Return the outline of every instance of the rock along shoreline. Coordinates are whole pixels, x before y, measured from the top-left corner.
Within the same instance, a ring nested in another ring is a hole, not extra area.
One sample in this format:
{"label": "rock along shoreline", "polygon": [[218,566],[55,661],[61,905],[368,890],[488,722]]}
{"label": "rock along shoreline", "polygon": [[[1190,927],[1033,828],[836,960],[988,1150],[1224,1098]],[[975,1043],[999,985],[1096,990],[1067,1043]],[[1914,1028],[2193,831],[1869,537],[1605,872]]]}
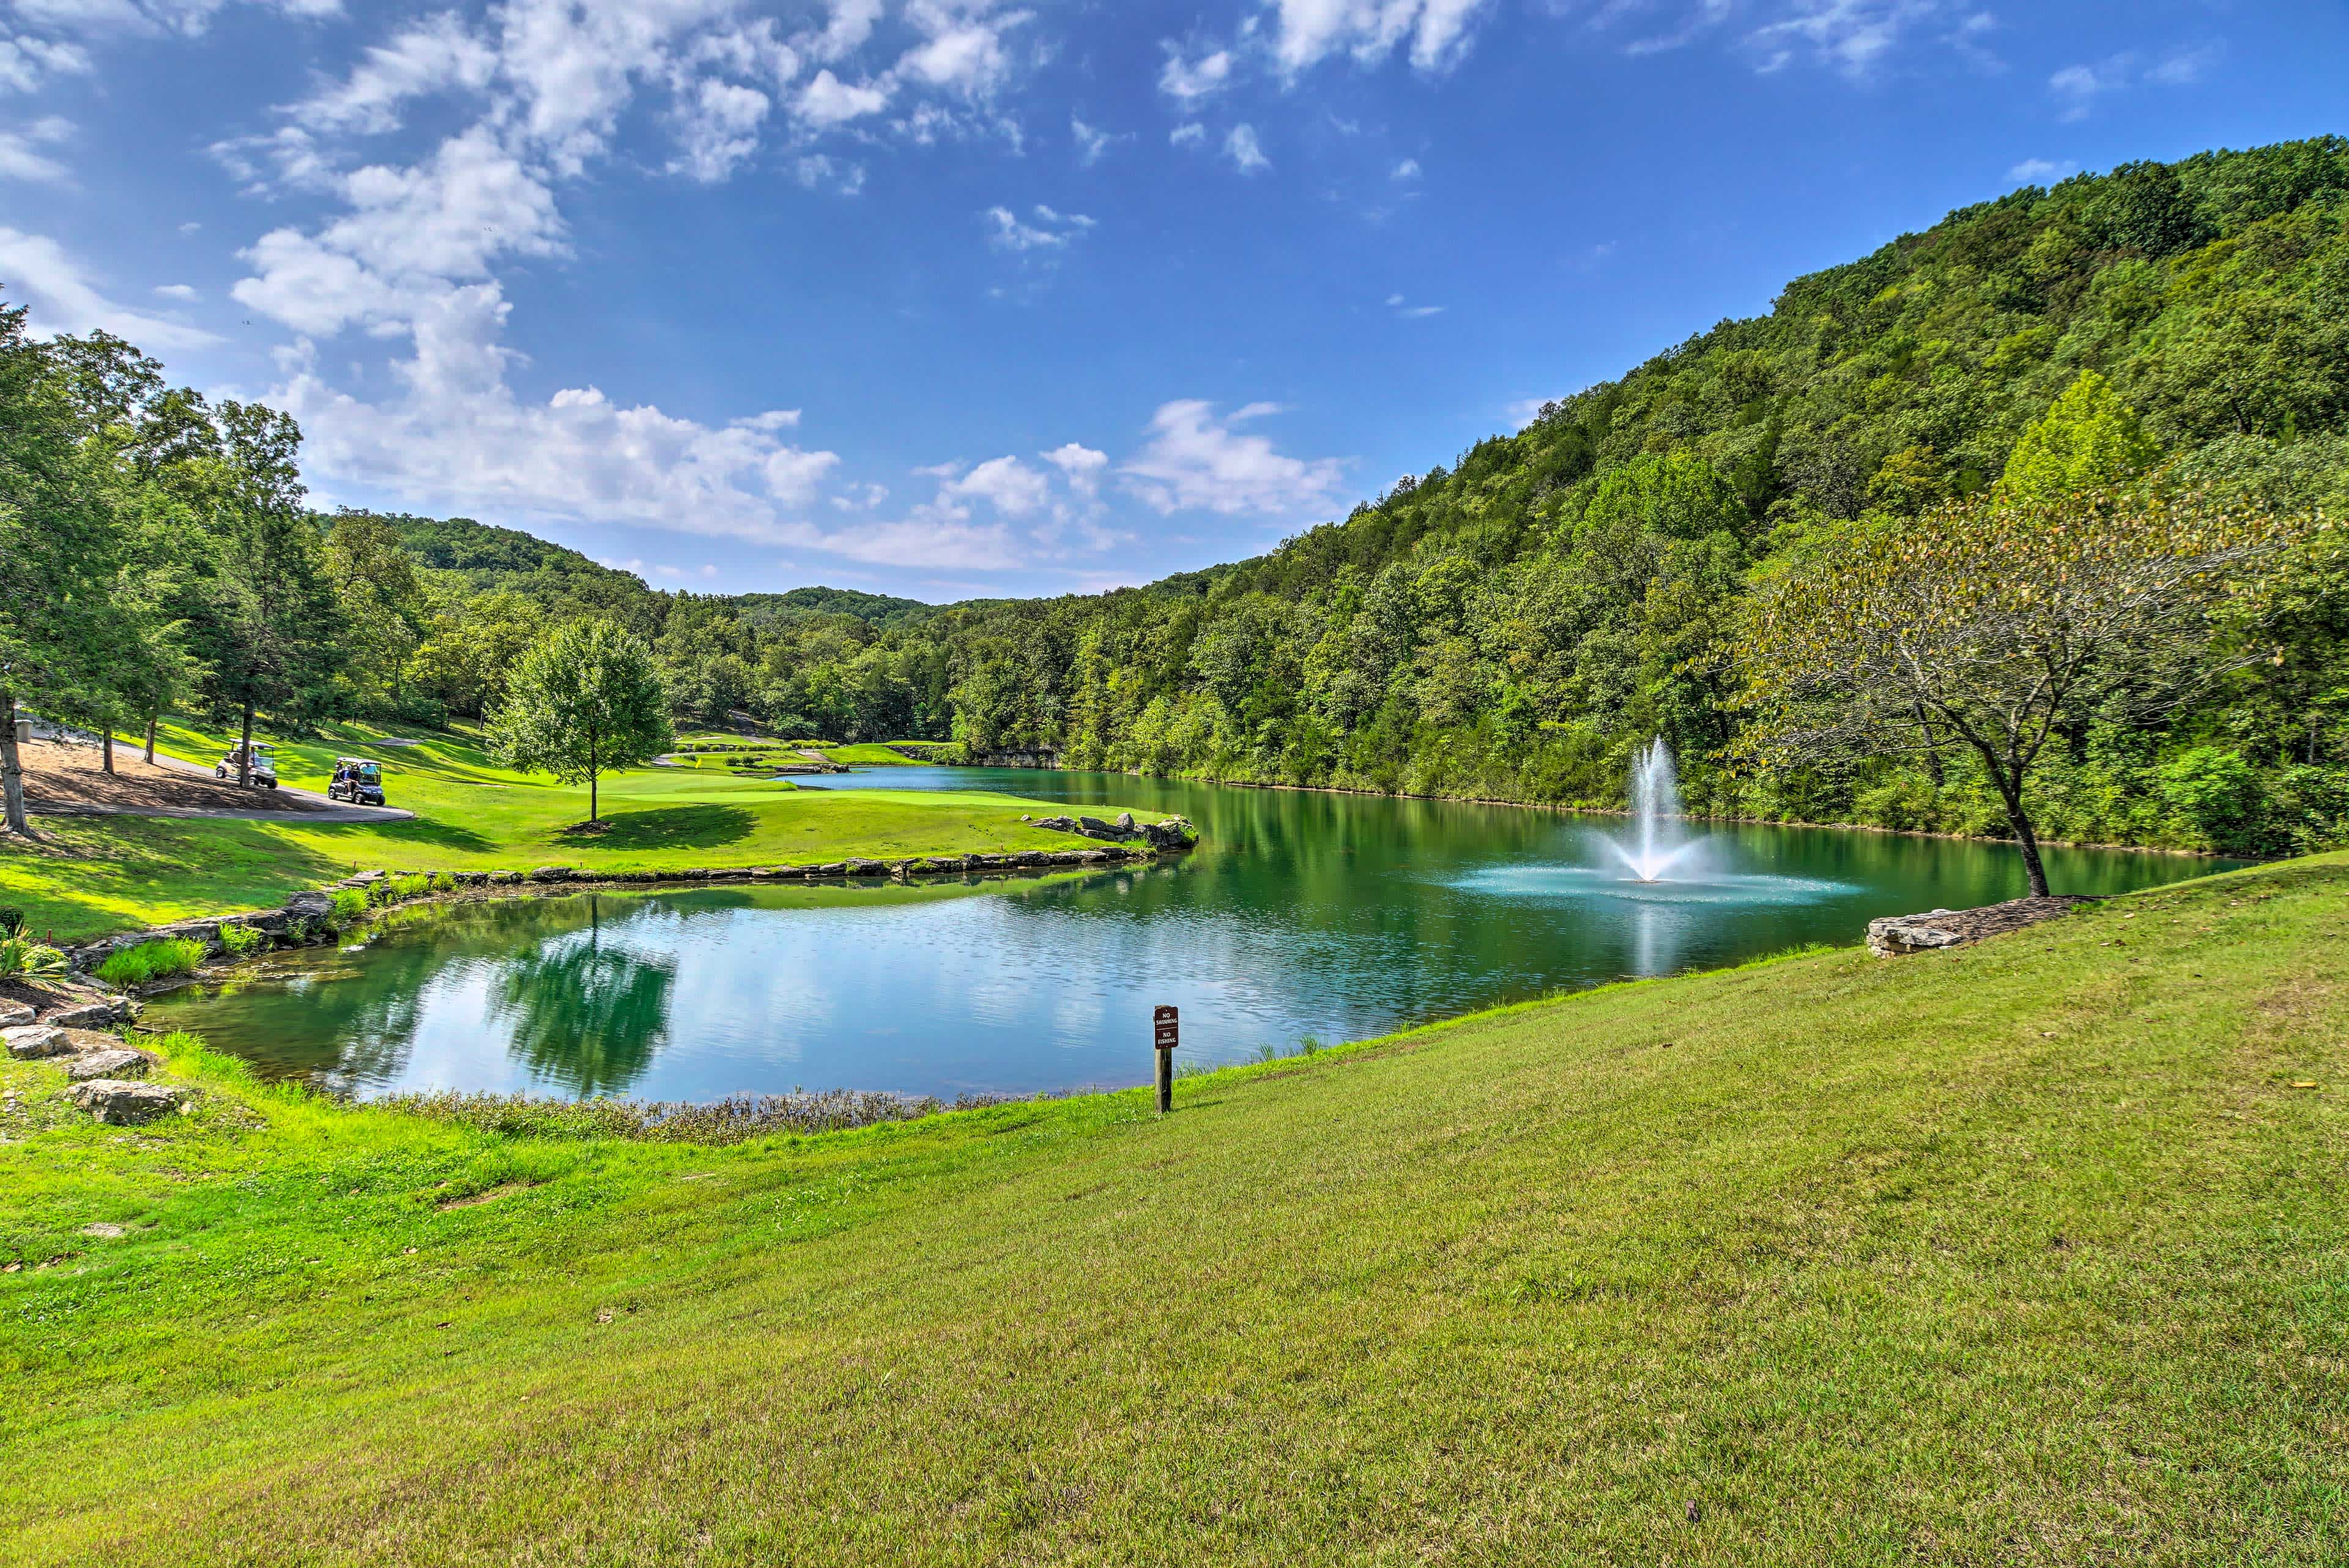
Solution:
{"label": "rock along shoreline", "polygon": [[[1129,812],[1108,823],[1091,816],[1043,818],[1033,825],[1101,841],[1088,848],[838,860],[668,870],[590,871],[564,864],[506,871],[361,872],[321,889],[295,892],[279,909],[185,919],[119,934],[63,950],[71,971],[86,978],[114,953],[159,940],[181,940],[202,942],[209,959],[231,952],[222,930],[248,929],[264,939],[233,957],[258,957],[263,951],[336,941],[347,924],[385,909],[459,892],[705,886],[747,883],[883,883],[1127,864],[1187,852],[1197,845],[1199,834],[1185,817],[1137,825]],[[366,905],[338,918],[337,894],[361,893]]]}

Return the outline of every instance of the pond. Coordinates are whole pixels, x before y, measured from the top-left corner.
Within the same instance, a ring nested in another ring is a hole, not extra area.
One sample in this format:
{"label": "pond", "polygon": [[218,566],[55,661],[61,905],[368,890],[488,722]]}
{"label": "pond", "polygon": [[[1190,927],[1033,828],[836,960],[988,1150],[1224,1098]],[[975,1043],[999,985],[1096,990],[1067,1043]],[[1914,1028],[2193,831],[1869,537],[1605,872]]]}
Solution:
{"label": "pond", "polygon": [[[1028,1093],[1147,1082],[1153,1005],[1181,1008],[1185,1063],[1208,1065],[1355,1038],[1565,988],[1730,963],[1812,942],[1855,943],[1872,917],[1995,902],[2024,891],[2015,851],[2003,846],[1817,829],[1718,826],[1661,881],[1636,882],[1600,838],[1627,831],[1620,820],[1515,807],[1233,787],[1073,773],[904,767],[803,781],[807,788],[992,789],[1057,804],[1182,812],[1205,836],[1194,855],[1132,868],[954,888],[745,887],[516,898],[416,912],[356,951],[289,953],[224,986],[192,987],[150,1003],[150,1026],[192,1028],[264,1073],[361,1096],[427,1087],[669,1099],[838,1087],[926,1094]],[[2221,863],[2168,856],[2054,849],[2047,861],[2057,891],[2108,894],[2208,873]]]}

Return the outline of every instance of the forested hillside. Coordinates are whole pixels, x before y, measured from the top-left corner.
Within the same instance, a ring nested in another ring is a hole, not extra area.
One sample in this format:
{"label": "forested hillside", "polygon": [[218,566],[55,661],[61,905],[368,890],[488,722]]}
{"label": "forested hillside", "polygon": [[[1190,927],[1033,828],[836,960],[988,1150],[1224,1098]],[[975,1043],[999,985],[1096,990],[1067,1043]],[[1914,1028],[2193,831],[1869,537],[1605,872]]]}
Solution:
{"label": "forested hillside", "polygon": [[[2001,812],[1961,754],[1794,774],[1734,775],[1714,760],[1732,727],[1708,655],[1747,583],[1848,526],[1878,526],[2000,482],[2024,431],[2044,423],[2040,486],[2112,479],[2149,466],[2280,505],[2342,506],[2349,483],[2349,142],[2332,138],[2023,189],[1787,287],[1768,317],[1723,323],[1615,380],[1550,406],[1521,433],[1495,438],[1258,559],[1108,596],[957,607],[852,651],[802,648],[763,690],[773,715],[853,735],[915,726],[984,751],[1058,750],[1071,763],[1232,779],[1520,799],[1619,803],[1630,750],[1651,732],[1673,740],[1699,808],[1960,832],[2001,832]],[[2270,635],[2282,659],[2236,675],[2161,730],[2084,724],[2044,772],[2041,810],[2054,836],[2267,850],[2338,839],[2349,786],[2349,680],[2341,641],[2349,613],[2337,561],[2311,563]],[[878,717],[858,704],[873,692],[895,692]]]}
{"label": "forested hillside", "polygon": [[[0,389],[10,408],[0,522],[24,521],[17,600],[0,596],[0,671],[29,702],[92,722],[134,723],[179,702],[301,724],[335,713],[437,722],[491,711],[518,656],[552,621],[611,619],[652,645],[681,721],[717,722],[744,711],[785,732],[836,739],[953,738],[972,753],[1055,753],[1071,764],[1232,780],[1605,805],[1619,804],[1632,749],[1657,733],[1675,745],[1692,806],[1707,812],[1968,833],[2002,833],[2008,819],[1971,753],[1933,741],[1913,756],[1854,753],[1790,769],[1730,765],[1739,723],[1725,653],[1758,587],[1956,500],[2061,497],[2122,484],[2206,491],[2274,512],[2349,512],[2349,140],[2328,138],[2022,189],[1786,287],[1767,317],[1723,323],[1257,558],[1101,596],[931,606],[829,587],[731,597],[670,593],[523,534],[466,521],[306,511],[285,416],[167,387],[155,362],[105,334],[36,344],[0,309]],[[2336,530],[2297,552],[2282,579],[2218,627],[2224,677],[2148,725],[2143,702],[2066,714],[2030,784],[2046,836],[2270,852],[2349,841],[2349,572]]]}

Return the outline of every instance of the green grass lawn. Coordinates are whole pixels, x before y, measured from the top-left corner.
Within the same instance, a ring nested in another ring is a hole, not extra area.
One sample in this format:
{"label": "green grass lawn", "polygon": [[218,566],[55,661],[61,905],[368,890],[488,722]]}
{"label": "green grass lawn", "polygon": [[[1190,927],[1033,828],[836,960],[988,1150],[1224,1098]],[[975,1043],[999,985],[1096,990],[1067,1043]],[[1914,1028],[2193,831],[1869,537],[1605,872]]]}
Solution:
{"label": "green grass lawn", "polygon": [[865,743],[862,744],[827,744],[823,748],[826,755],[836,762],[854,766],[924,766],[928,764],[892,750],[885,743]]}
{"label": "green grass lawn", "polygon": [[261,1091],[191,1059],[212,1087],[196,1114],[128,1135],[66,1113],[54,1067],[0,1064],[0,1534],[12,1563],[2325,1563],[2349,1560],[2349,856],[2167,887],[1977,948],[1888,961],[1852,950],[1587,993],[1323,1055],[1182,1081],[1169,1120],[1128,1093],[725,1148],[502,1137]]}
{"label": "green grass lawn", "polygon": [[[600,790],[606,833],[586,837],[571,830],[587,815],[587,790],[498,768],[468,735],[333,724],[317,741],[278,743],[275,763],[285,784],[324,790],[338,753],[379,761],[389,804],[417,812],[417,820],[393,823],[233,822],[159,818],[52,816],[36,819],[46,843],[0,842],[0,902],[23,907],[34,928],[69,941],[192,915],[269,907],[290,892],[367,868],[478,870],[565,864],[594,871],[667,869],[1071,847],[1071,838],[1019,822],[1036,805],[1009,795],[953,792],[797,791],[790,782],[726,776],[723,769],[647,768],[605,777]],[[168,723],[160,729],[160,750],[210,766],[228,743],[222,735]]]}

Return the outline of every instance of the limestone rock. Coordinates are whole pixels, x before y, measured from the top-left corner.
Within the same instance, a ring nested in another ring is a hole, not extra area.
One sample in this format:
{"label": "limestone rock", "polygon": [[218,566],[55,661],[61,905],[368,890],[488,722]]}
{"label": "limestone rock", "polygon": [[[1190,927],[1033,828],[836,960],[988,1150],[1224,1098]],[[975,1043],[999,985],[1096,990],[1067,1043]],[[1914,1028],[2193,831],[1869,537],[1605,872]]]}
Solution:
{"label": "limestone rock", "polygon": [[27,1004],[0,998],[0,1029],[10,1029],[31,1024],[36,1017],[34,1009]]}
{"label": "limestone rock", "polygon": [[1878,919],[1869,922],[1867,940],[1870,950],[1878,956],[1897,956],[1958,946],[2066,915],[2080,905],[2097,901],[2083,895],[2024,898],[1959,912],[1940,908],[1924,914]]}
{"label": "limestone rock", "polygon": [[76,1083],[107,1079],[144,1077],[151,1064],[151,1058],[145,1053],[118,1045],[114,1048],[91,1052],[78,1055],[68,1062],[66,1068],[68,1079]]}
{"label": "limestone rock", "polygon": [[576,875],[574,868],[565,866],[546,866],[534,868],[528,876],[533,882],[548,883],[563,882],[572,880]]}
{"label": "limestone rock", "polygon": [[194,1092],[187,1086],[101,1078],[78,1084],[69,1092],[76,1104],[90,1112],[98,1122],[109,1125],[138,1125],[174,1112],[189,1101]]}
{"label": "limestone rock", "polygon": [[109,1001],[85,1003],[53,1012],[44,1022],[53,1026],[67,1029],[84,1029],[118,1021],[125,1015],[127,1009],[119,1002]]}
{"label": "limestone rock", "polygon": [[1121,813],[1110,826],[1123,833],[1130,834],[1134,831],[1136,826],[1135,821],[1130,810]]}
{"label": "limestone rock", "polygon": [[64,1029],[50,1025],[28,1025],[9,1028],[0,1032],[0,1039],[5,1039],[10,1057],[20,1060],[33,1060],[70,1054],[73,1048]]}
{"label": "limestone rock", "polygon": [[1177,816],[1162,822],[1146,825],[1143,829],[1143,835],[1153,849],[1162,851],[1177,851],[1189,848],[1196,842],[1197,834],[1186,819]]}

